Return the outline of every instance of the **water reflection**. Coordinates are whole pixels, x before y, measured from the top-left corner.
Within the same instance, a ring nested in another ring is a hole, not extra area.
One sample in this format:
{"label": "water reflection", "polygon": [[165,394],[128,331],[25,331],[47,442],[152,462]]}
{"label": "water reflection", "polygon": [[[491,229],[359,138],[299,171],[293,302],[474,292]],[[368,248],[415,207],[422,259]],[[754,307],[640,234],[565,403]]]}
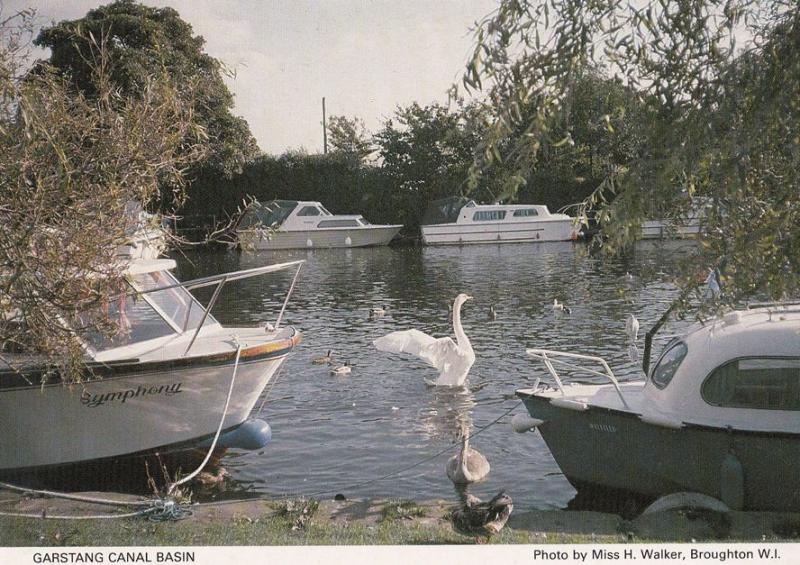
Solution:
{"label": "water reflection", "polygon": [[471,409],[476,405],[473,393],[467,387],[429,387],[430,391],[426,396],[426,407],[420,410],[419,417],[419,429],[424,436],[431,440],[437,440],[442,439],[454,443],[460,440],[461,429],[471,430],[472,426]]}

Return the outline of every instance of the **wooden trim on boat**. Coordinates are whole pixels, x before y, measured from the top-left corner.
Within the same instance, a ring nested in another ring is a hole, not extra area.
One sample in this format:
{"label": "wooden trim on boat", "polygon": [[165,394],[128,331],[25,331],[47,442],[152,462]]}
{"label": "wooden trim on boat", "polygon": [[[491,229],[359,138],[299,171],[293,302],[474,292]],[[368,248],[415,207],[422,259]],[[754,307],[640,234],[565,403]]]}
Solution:
{"label": "wooden trim on boat", "polygon": [[[113,380],[194,367],[200,368],[234,364],[236,357],[236,349],[227,352],[178,358],[167,360],[142,362],[137,359],[129,359],[107,362],[93,362],[86,365],[87,378],[84,383]],[[63,386],[59,373],[47,367],[39,367],[18,372],[12,369],[0,370],[0,393],[30,389],[40,389],[44,387]],[[301,342],[302,334],[293,328],[293,333],[289,337],[241,349],[240,364],[247,364],[284,356]]]}

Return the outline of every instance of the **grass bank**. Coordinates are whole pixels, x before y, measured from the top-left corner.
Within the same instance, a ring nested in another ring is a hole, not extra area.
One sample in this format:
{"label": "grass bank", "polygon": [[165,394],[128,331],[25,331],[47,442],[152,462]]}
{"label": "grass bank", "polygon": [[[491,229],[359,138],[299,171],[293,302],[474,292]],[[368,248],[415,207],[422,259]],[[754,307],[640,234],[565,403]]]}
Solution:
{"label": "grass bank", "polygon": [[[225,545],[347,545],[472,544],[479,540],[454,532],[447,518],[451,502],[439,501],[418,502],[393,500],[329,501],[323,502],[297,500],[288,502],[246,501],[229,504],[194,506],[192,516],[180,521],[156,522],[143,518],[128,518],[109,520],[77,520],[0,517],[0,546],[92,546]],[[664,512],[627,521],[614,514],[552,510],[514,513],[504,531],[487,542],[503,544],[582,543],[609,543],[655,541],[797,541],[800,537],[800,514],[748,513],[713,514],[697,512]],[[6,501],[0,511],[79,516],[101,512],[105,514],[114,513],[107,508],[66,501],[20,497],[17,502]]]}

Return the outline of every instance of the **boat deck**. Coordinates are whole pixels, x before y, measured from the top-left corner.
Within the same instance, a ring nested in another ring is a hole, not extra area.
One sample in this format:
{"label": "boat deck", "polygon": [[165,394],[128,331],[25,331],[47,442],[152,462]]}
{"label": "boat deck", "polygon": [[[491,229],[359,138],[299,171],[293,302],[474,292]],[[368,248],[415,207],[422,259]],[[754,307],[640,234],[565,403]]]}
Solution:
{"label": "boat deck", "polygon": [[631,412],[639,415],[643,413],[643,401],[642,392],[645,382],[619,384],[622,397],[611,384],[604,384],[564,383],[564,394],[556,388],[539,388],[535,390],[531,388],[517,390],[518,396],[534,396],[549,399],[555,405],[564,404],[571,405],[578,409],[583,405],[585,409],[591,407]]}

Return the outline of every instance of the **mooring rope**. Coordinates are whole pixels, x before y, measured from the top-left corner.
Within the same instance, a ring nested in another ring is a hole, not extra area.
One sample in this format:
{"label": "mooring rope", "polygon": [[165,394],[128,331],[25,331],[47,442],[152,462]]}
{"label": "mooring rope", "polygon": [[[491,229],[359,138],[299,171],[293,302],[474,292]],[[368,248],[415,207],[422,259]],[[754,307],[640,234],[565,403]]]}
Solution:
{"label": "mooring rope", "polygon": [[44,512],[38,514],[7,512],[0,512],[0,516],[39,519],[74,520],[94,520],[107,519],[130,518],[142,516],[156,511],[157,507],[150,507],[139,511],[120,514],[77,515],[50,515]]}
{"label": "mooring rope", "polygon": [[3,482],[0,482],[0,486],[9,490],[26,493],[30,493],[64,499],[97,504],[120,506],[144,506],[150,504],[152,500],[132,501],[123,501],[91,497],[80,495],[74,495],[57,491],[43,490],[24,487]]}
{"label": "mooring rope", "polygon": [[242,346],[236,337],[233,337],[237,347],[235,362],[229,387],[221,418],[219,422],[218,427],[212,442],[204,459],[198,467],[193,472],[179,480],[171,483],[167,489],[167,496],[171,495],[175,488],[189,481],[199,474],[211,458],[222,430],[229,406],[237,374]]}

